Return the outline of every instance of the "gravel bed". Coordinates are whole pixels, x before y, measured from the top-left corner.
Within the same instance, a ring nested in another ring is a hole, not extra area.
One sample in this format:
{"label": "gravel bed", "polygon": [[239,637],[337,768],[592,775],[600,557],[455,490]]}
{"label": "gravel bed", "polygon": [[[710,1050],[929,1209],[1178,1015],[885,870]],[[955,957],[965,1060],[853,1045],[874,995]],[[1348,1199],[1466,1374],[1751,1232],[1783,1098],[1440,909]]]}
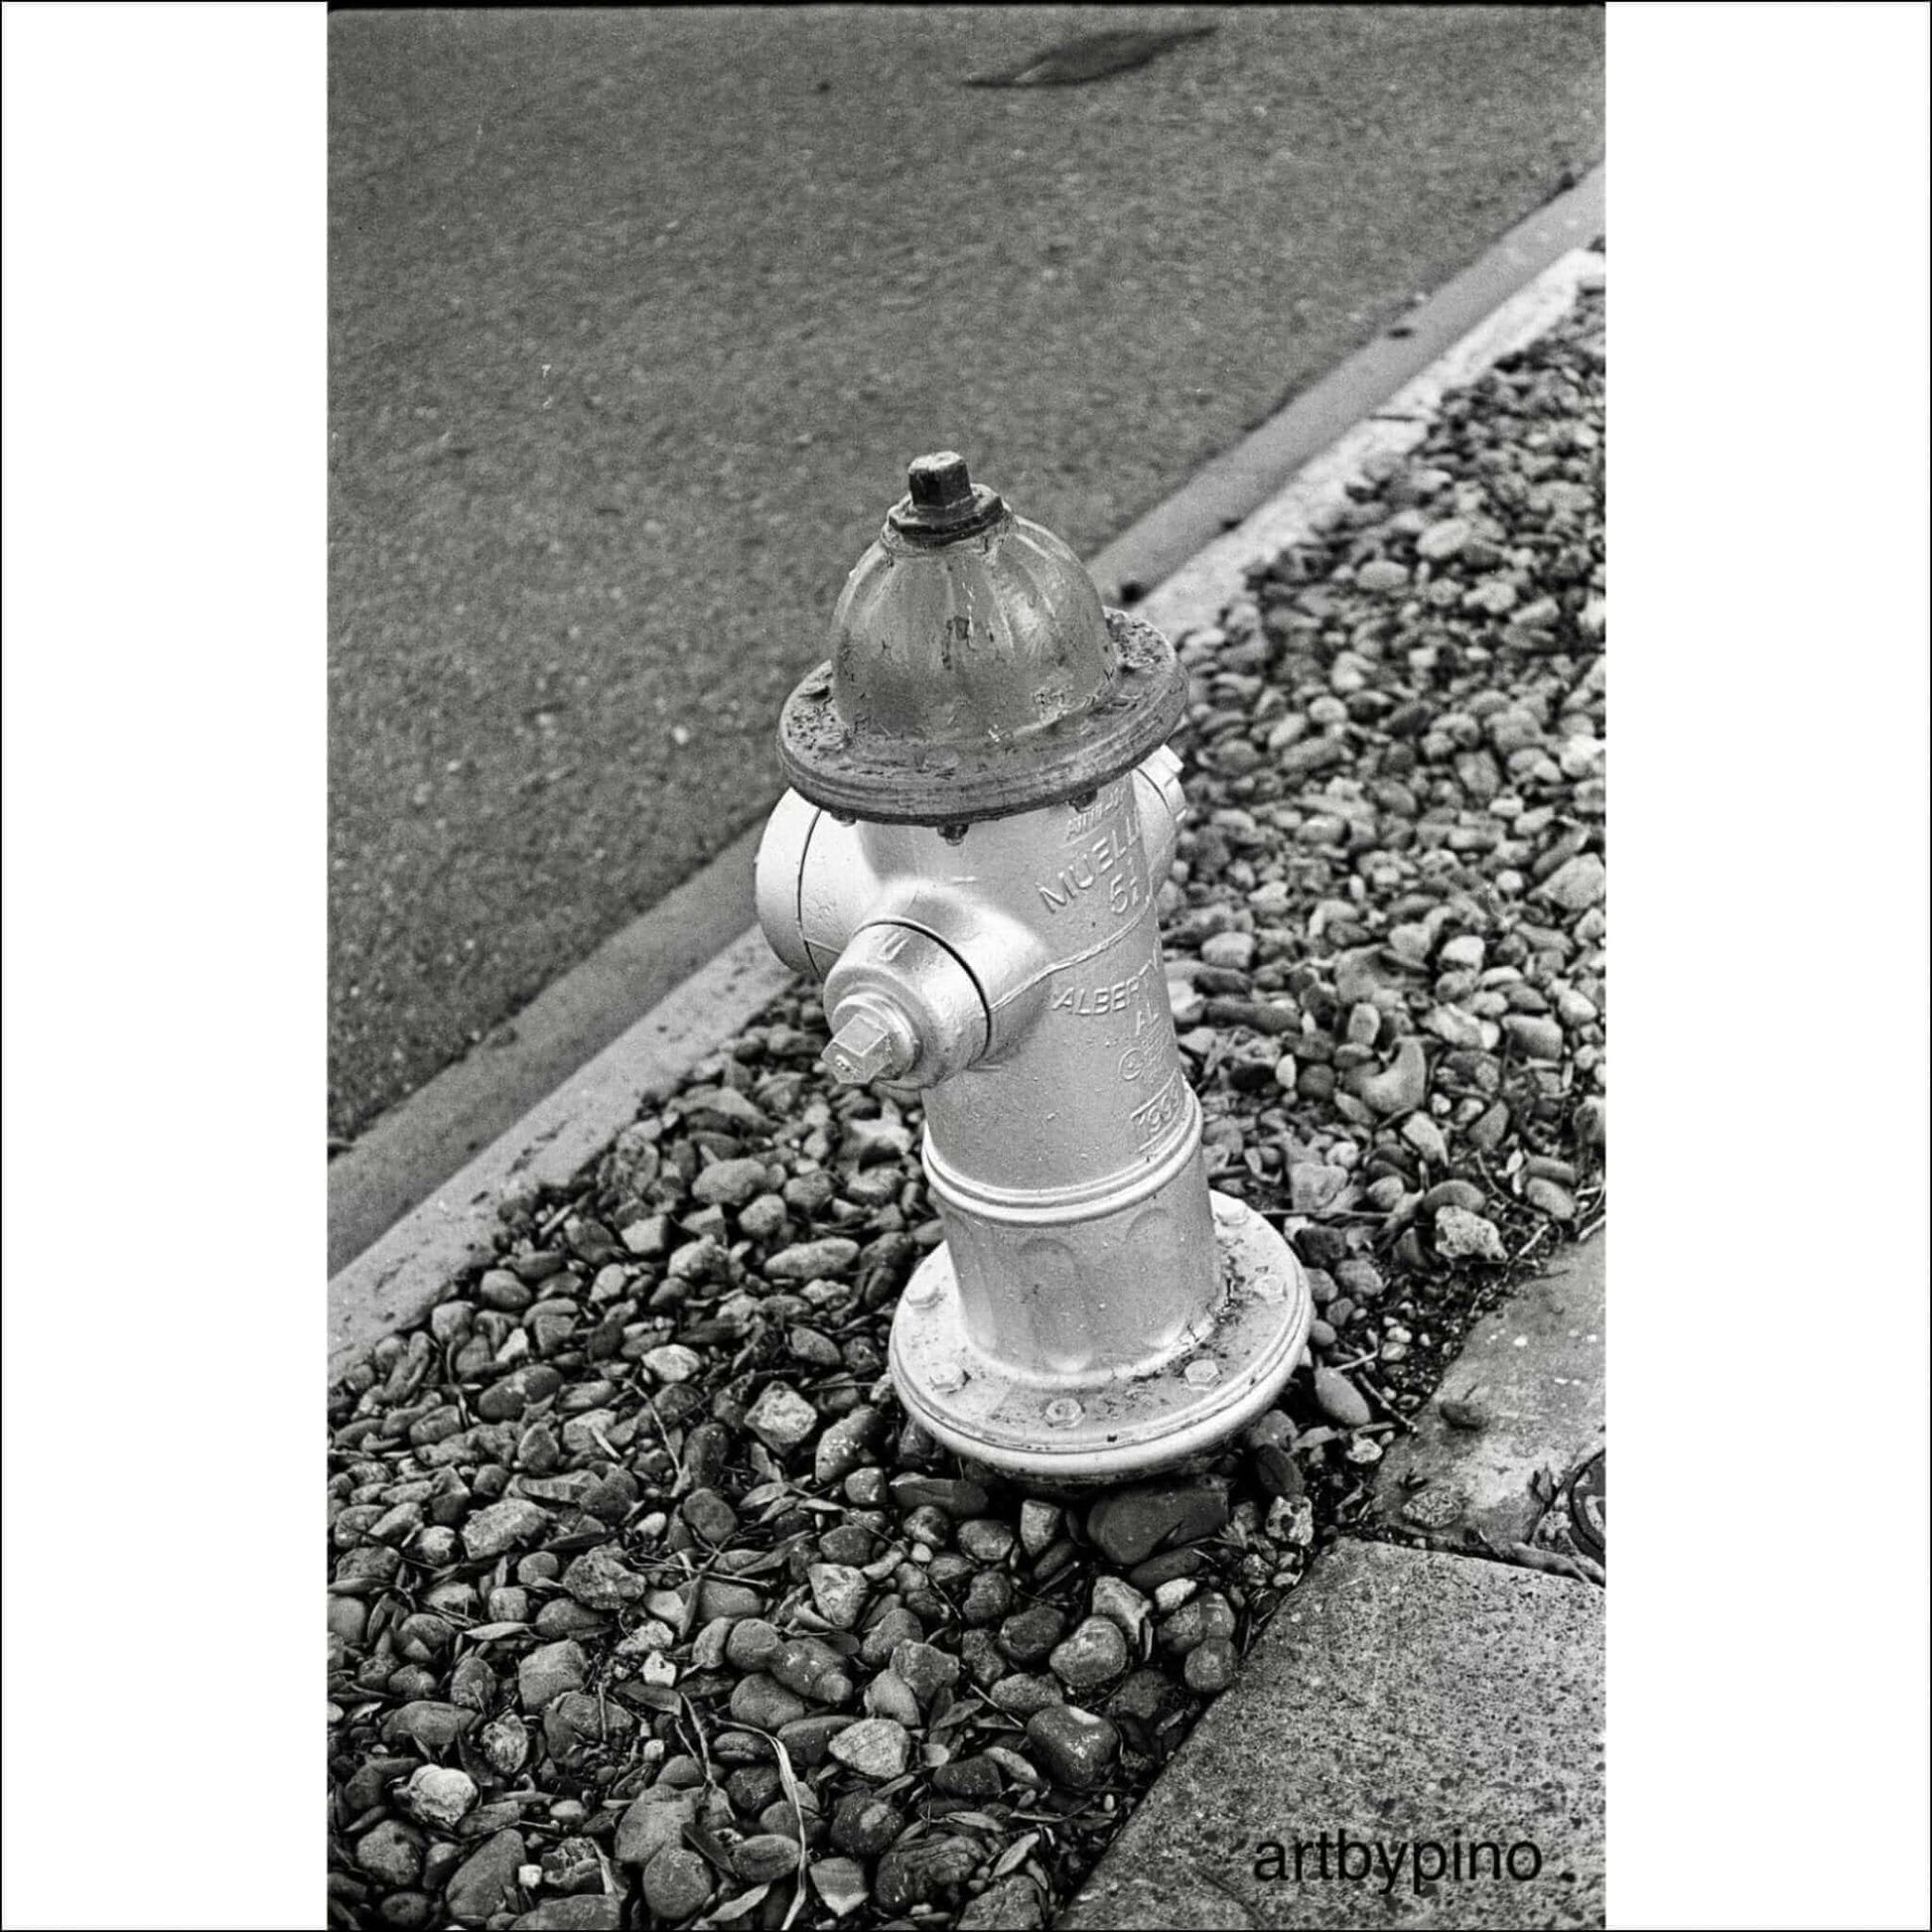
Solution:
{"label": "gravel bed", "polygon": [[826,1034],[815,989],[798,987],[627,1130],[566,1193],[505,1200],[497,1262],[459,1283],[419,1328],[386,1340],[332,1393],[330,1714],[331,1922],[345,1926],[1039,1926],[1064,1902],[1321,1546],[1357,1520],[1383,1452],[1480,1312],[1600,1212],[1604,1109],[1602,317],[1599,287],[1549,337],[1449,401],[1424,445],[1371,482],[1317,539],[1273,561],[1214,628],[1177,639],[1195,685],[1180,748],[1192,809],[1162,908],[1180,1042],[1204,1106],[1211,1173],[1285,1227],[1313,1278],[1313,1361],[1247,1437],[1180,1476],[1083,1497],[1030,1495],[951,1461],[899,1414],[883,1368],[894,1300],[939,1233],[916,1160],[918,1111],[831,1085],[814,1065]]}

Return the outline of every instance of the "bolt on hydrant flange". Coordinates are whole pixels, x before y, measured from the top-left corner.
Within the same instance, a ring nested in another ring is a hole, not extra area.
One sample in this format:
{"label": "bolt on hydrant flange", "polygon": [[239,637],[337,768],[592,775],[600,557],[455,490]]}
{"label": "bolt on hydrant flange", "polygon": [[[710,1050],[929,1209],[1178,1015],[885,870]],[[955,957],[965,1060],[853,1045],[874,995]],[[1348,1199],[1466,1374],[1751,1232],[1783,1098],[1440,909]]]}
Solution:
{"label": "bolt on hydrant flange", "polygon": [[834,1036],[824,1059],[836,1078],[923,1098],[925,1171],[947,1237],[910,1278],[894,1322],[890,1368],[904,1407],[942,1443],[967,1457],[1045,1481],[1111,1481],[1182,1460],[1238,1429],[1271,1403],[1304,1353],[1312,1307],[1295,1255],[1259,1213],[1207,1187],[1199,1107],[1179,1063],[1154,909],[1183,811],[1176,759],[1164,744],[1184,706],[1185,678],[1168,641],[1146,623],[1102,608],[1086,572],[1065,545],[970,481],[963,461],[947,452],[912,465],[908,492],[851,576],[835,614],[836,656],[803,681],[783,711],[779,750],[793,786],[773,813],[757,861],[759,919],[774,951],[821,982]]}

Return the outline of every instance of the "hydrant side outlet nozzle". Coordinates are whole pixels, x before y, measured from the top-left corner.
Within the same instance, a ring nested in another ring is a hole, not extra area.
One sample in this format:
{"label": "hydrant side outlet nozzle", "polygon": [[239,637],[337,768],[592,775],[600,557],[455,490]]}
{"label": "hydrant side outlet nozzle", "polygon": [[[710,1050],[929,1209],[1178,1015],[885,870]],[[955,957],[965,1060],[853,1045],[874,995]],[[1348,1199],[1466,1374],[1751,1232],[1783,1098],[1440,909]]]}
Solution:
{"label": "hydrant side outlet nozzle", "polygon": [[[961,1455],[1046,1481],[1108,1481],[1181,1460],[1239,1428],[1273,1400],[1303,1354],[1312,1311],[1303,1271],[1279,1233],[1240,1201],[1209,1191],[1198,1104],[1179,1062],[1155,908],[1184,807],[1174,756],[1157,739],[1104,774],[1098,768],[1168,714],[1121,689],[1174,661],[1160,634],[1101,608],[1078,562],[1042,530],[1009,551],[1019,521],[944,452],[913,466],[907,494],[841,601],[840,658],[805,681],[785,712],[788,735],[803,698],[866,744],[851,792],[790,791],[773,814],[757,865],[759,919],[779,956],[821,981],[833,1035],[824,1063],[844,1083],[886,1080],[924,1098],[924,1170],[947,1239],[912,1274],[894,1322],[890,1368],[904,1407]],[[1076,792],[1057,792],[1068,768],[1052,730],[1016,729],[1050,662],[1086,697],[1048,722],[1087,721],[1114,704],[1133,729],[1097,761],[1091,733],[1076,749],[1095,775]],[[921,773],[917,815],[896,809],[891,772]],[[980,810],[992,778],[1007,788],[1001,810]],[[895,530],[900,515],[926,519],[916,539]],[[1059,773],[1043,787],[1022,774],[1032,764]]]}
{"label": "hydrant side outlet nozzle", "polygon": [[873,1005],[854,1002],[822,1057],[842,1084],[864,1085],[876,1080],[897,1080],[909,1069],[917,1050],[902,1017],[876,1010]]}

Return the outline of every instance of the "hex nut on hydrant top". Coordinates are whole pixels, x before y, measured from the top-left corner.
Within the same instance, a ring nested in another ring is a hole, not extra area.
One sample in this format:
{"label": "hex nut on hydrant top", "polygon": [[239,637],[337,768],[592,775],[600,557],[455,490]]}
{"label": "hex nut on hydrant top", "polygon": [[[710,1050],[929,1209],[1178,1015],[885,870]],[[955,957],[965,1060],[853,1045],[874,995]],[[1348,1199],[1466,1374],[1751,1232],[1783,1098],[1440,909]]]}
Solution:
{"label": "hex nut on hydrant top", "polygon": [[1198,1103],[1179,1064],[1154,899],[1171,867],[1183,801],[1169,738],[1184,710],[1186,676],[1161,633],[1102,603],[1074,553],[941,453],[911,465],[907,490],[852,573],[834,614],[834,655],[796,687],[778,729],[789,789],[768,822],[758,860],[759,919],[778,956],[820,982],[834,1036],[823,1058],[836,1079],[923,1100],[925,1170],[946,1237],[906,1284],[892,1329],[891,1374],[906,1411],[961,1456],[1043,1481],[1108,1482],[1180,1461],[1236,1431],[1271,1403],[1304,1354],[1312,1309],[1301,1268],[1282,1236],[1243,1203],[1208,1188]]}

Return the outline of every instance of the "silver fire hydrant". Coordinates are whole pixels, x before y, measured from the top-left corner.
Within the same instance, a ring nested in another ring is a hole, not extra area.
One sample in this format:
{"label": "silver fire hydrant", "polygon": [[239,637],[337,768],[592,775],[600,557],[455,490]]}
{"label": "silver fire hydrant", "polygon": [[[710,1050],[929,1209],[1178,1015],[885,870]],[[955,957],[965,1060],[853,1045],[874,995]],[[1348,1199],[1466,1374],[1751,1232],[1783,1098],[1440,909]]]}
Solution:
{"label": "silver fire hydrant", "polygon": [[893,1322],[890,1369],[903,1406],[943,1444],[968,1458],[1043,1480],[1106,1481],[1176,1462],[1232,1433],[1268,1406],[1302,1357],[1312,1310],[1300,1266],[1283,1238],[1246,1204],[1208,1189],[1198,1104],[1179,1062],[1154,905],[1184,810],[1175,758],[1164,745],[1185,707],[1185,675],[1162,634],[1101,601],[1069,548],[970,480],[963,460],[946,452],[913,463],[907,491],[850,577],[835,613],[835,654],[793,691],[778,732],[788,790],[767,826],[757,863],[759,918],[778,956],[821,982],[834,1036],[823,1058],[838,1080],[923,1097],[925,1170],[947,1238],[912,1274]]}

